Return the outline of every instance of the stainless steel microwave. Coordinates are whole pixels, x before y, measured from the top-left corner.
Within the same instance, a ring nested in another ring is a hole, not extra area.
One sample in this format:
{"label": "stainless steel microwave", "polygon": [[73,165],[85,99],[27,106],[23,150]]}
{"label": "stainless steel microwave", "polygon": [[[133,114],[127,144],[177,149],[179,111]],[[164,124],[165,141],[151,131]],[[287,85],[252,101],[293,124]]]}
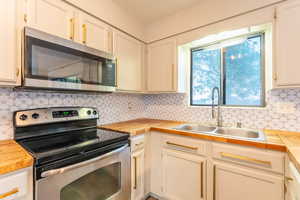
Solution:
{"label": "stainless steel microwave", "polygon": [[55,36],[27,27],[24,30],[24,39],[23,56],[24,60],[22,82],[22,87],[36,89],[61,90],[76,90],[100,92],[111,92],[115,91],[116,85],[116,63],[113,55],[94,49],[78,43]]}

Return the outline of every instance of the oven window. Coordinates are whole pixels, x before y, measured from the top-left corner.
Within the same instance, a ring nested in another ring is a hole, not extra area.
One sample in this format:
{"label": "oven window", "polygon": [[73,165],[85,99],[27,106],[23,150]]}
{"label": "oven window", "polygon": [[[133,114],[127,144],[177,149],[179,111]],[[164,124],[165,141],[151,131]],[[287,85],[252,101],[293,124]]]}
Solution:
{"label": "oven window", "polygon": [[54,44],[49,42],[40,40],[35,38],[27,37],[27,44],[25,73],[27,78],[32,78],[36,79],[75,83],[92,84],[99,84],[109,86],[115,86],[115,65],[111,60],[89,54],[73,49]]}
{"label": "oven window", "polygon": [[88,174],[75,181],[64,187],[61,191],[61,195],[60,200],[104,200],[108,199],[112,196],[120,191],[121,187],[121,163],[119,162],[102,168]]}

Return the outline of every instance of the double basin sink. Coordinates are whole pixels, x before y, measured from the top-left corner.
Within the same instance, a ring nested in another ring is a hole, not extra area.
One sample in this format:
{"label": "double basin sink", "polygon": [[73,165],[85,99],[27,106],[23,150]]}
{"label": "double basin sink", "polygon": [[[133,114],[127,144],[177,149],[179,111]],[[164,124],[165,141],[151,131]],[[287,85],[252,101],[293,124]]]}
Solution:
{"label": "double basin sink", "polygon": [[242,139],[247,140],[264,141],[265,139],[264,133],[261,131],[252,130],[248,129],[237,128],[219,127],[208,126],[204,126],[196,124],[185,124],[172,128],[176,130],[177,130],[190,132],[202,134],[208,134],[220,136],[227,137]]}

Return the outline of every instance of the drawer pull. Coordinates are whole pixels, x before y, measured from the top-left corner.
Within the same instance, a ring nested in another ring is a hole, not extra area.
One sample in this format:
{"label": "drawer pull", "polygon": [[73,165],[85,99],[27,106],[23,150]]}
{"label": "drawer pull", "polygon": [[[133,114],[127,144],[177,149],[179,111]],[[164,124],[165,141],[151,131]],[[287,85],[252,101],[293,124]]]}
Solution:
{"label": "drawer pull", "polygon": [[85,44],[87,43],[87,25],[85,24],[82,25],[83,36],[82,43]]}
{"label": "drawer pull", "polygon": [[168,141],[168,142],[165,143],[168,145],[170,145],[179,147],[188,149],[196,151],[197,150],[199,149],[197,147],[193,147],[179,144],[173,143]]}
{"label": "drawer pull", "polygon": [[293,178],[289,177],[285,177],[286,181],[291,181],[289,182],[293,181]]}
{"label": "drawer pull", "polygon": [[19,189],[17,188],[15,188],[10,191],[6,193],[0,194],[0,199],[3,199],[14,194],[18,193],[19,191]]}
{"label": "drawer pull", "polygon": [[213,200],[216,200],[216,172],[217,168],[216,170],[216,165],[214,165],[213,168]]}
{"label": "drawer pull", "polygon": [[136,191],[137,187],[137,157],[133,157],[134,159],[134,185],[133,187]]}
{"label": "drawer pull", "polygon": [[204,175],[203,171],[203,167],[204,163],[202,161],[201,163],[201,189],[200,187],[201,191],[201,197],[202,199],[204,195],[203,194],[203,185],[204,183],[203,178],[204,180],[203,175]]}
{"label": "drawer pull", "polygon": [[74,40],[75,32],[75,20],[76,19],[72,18],[70,20],[70,40]]}
{"label": "drawer pull", "polygon": [[222,152],[220,153],[222,157],[225,157],[233,159],[245,161],[257,164],[267,165],[271,165],[271,162],[270,161],[266,161],[260,160],[254,158],[238,155],[233,154],[229,153]]}

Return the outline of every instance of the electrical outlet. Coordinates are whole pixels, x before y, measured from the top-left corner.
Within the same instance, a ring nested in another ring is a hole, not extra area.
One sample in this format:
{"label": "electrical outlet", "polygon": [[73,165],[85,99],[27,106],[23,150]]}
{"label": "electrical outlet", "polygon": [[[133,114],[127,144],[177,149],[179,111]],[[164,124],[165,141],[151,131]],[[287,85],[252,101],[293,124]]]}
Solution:
{"label": "electrical outlet", "polygon": [[128,110],[131,111],[133,107],[132,106],[132,102],[128,102]]}
{"label": "electrical outlet", "polygon": [[276,112],[282,114],[290,114],[296,112],[296,105],[294,103],[288,102],[278,102],[280,103],[276,103]]}

